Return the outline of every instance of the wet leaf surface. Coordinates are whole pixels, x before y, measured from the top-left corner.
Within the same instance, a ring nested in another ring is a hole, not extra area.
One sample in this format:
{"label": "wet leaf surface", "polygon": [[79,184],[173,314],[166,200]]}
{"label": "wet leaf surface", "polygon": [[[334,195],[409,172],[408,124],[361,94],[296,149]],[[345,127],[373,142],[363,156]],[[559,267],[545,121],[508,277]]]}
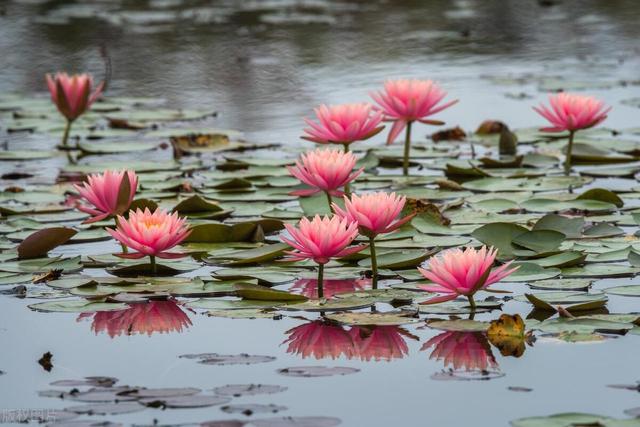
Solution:
{"label": "wet leaf surface", "polygon": [[311,366],[310,366],[304,366],[300,367],[292,367],[279,369],[277,373],[284,376],[291,377],[303,377],[307,378],[318,377],[339,376],[353,374],[359,372],[360,370],[356,368],[344,367]]}

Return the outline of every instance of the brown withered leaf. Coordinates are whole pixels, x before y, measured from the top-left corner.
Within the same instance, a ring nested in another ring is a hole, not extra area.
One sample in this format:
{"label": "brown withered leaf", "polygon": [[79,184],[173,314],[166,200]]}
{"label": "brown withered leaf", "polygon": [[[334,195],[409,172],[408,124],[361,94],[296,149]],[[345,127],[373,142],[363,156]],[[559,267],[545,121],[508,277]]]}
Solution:
{"label": "brown withered leaf", "polygon": [[434,133],[430,136],[432,141],[436,142],[441,141],[460,141],[464,140],[467,136],[463,129],[458,126],[454,127],[456,128],[451,128],[439,131]]}
{"label": "brown withered leaf", "polygon": [[440,178],[435,181],[439,188],[444,190],[457,191],[463,191],[464,189],[460,184],[454,181],[443,178]]}
{"label": "brown withered leaf", "polygon": [[49,372],[53,369],[52,358],[53,356],[51,352],[47,352],[42,355],[42,356],[38,361],[38,363],[42,366],[45,371]]}
{"label": "brown withered leaf", "polygon": [[490,325],[487,331],[487,337],[492,344],[497,348],[503,356],[510,356],[519,357],[523,355],[525,350],[525,343],[527,339],[527,335],[525,332],[525,325],[523,319],[517,314],[514,315],[502,314],[499,319],[491,321]]}
{"label": "brown withered leaf", "polygon": [[484,120],[479,126],[476,130],[475,133],[479,135],[483,135],[496,134],[501,133],[502,129],[507,126],[503,122],[495,120]]}
{"label": "brown withered leaf", "polygon": [[403,215],[411,214],[414,213],[418,215],[427,215],[431,217],[441,224],[446,226],[450,224],[451,220],[445,217],[438,206],[436,204],[418,199],[407,198],[403,211]]}
{"label": "brown withered leaf", "polygon": [[45,282],[56,280],[60,278],[62,274],[63,269],[53,269],[43,273],[36,275],[34,275],[32,279],[32,283],[36,284],[41,283],[47,283]]}

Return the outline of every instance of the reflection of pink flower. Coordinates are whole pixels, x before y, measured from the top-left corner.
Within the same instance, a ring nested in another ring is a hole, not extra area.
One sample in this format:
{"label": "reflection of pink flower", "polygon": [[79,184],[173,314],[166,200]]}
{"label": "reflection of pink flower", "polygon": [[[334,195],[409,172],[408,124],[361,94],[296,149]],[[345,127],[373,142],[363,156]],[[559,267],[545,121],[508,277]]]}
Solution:
{"label": "reflection of pink flower", "polygon": [[[364,290],[368,287],[370,287],[371,279],[332,280],[328,279],[323,280],[324,294],[324,298],[330,298],[335,295],[340,294],[354,292]],[[299,291],[300,294],[312,299],[318,298],[317,279],[298,279],[293,285],[290,290],[293,291]]]}
{"label": "reflection of pink flower", "polygon": [[374,360],[378,361],[383,360],[389,361],[395,359],[400,359],[408,354],[408,348],[404,337],[408,337],[413,339],[417,338],[398,326],[387,326],[354,327],[349,331],[357,348],[359,358],[366,361]]}
{"label": "reflection of pink flower", "polygon": [[561,93],[549,96],[550,109],[543,105],[532,108],[551,123],[550,127],[541,128],[542,131],[551,132],[574,131],[593,127],[605,120],[612,107],[606,108],[604,102],[590,96],[577,95],[566,93]]}
{"label": "reflection of pink flower", "polygon": [[424,344],[421,350],[425,350],[434,347],[429,359],[442,360],[446,368],[450,366],[455,370],[463,369],[467,371],[486,371],[490,368],[497,368],[498,365],[491,351],[490,345],[483,333],[477,332],[460,332],[448,331],[440,334],[432,338]]}
{"label": "reflection of pink flower", "polygon": [[282,344],[288,343],[287,352],[302,356],[302,358],[313,357],[316,359],[329,358],[336,359],[343,355],[350,359],[356,355],[356,350],[351,335],[342,326],[320,320],[316,320],[305,324],[294,327],[286,332],[289,336]]}
{"label": "reflection of pink flower", "polygon": [[441,111],[458,102],[456,99],[440,105],[447,93],[431,80],[401,79],[385,81],[383,91],[371,95],[385,114],[385,120],[394,121],[387,140],[387,144],[391,144],[407,125],[407,124],[416,120],[428,124],[433,122],[428,117]]}
{"label": "reflection of pink flower", "polygon": [[[108,217],[118,215],[122,215],[129,207],[134,198],[137,189],[138,179],[134,171],[123,171],[117,172],[108,170],[100,174],[92,174],[87,177],[87,182],[74,186],[82,198],[93,206],[91,207],[81,204],[76,205],[79,210],[92,216],[92,217],[83,222],[88,223],[100,221]],[[129,195],[127,205],[118,206],[118,200],[122,182],[125,177],[125,173],[129,183]]]}
{"label": "reflection of pink flower", "polygon": [[312,188],[308,189],[294,191],[290,194],[300,196],[309,196],[322,191],[328,194],[336,196],[340,196],[344,193],[339,189],[354,180],[363,172],[364,168],[361,168],[354,172],[353,170],[356,165],[357,159],[352,152],[345,152],[334,149],[317,149],[301,155],[300,160],[296,161],[295,166],[288,166],[289,173]]}
{"label": "reflection of pink flower", "polygon": [[378,126],[382,120],[382,112],[373,112],[370,104],[362,103],[364,104],[322,105],[315,109],[316,115],[320,123],[307,119],[304,120],[310,127],[304,130],[307,135],[302,137],[307,140],[321,144],[350,144],[356,141],[362,141],[370,138],[382,130],[385,126]]}
{"label": "reflection of pink flower", "polygon": [[319,264],[326,264],[332,258],[338,258],[350,255],[364,249],[363,245],[348,247],[356,237],[358,233],[357,224],[336,216],[329,217],[316,215],[311,222],[304,216],[300,221],[297,228],[289,224],[284,224],[291,237],[281,236],[281,240],[296,249],[286,253],[296,260],[312,259]]}
{"label": "reflection of pink flower", "polygon": [[491,271],[498,250],[493,248],[487,249],[485,245],[479,250],[469,247],[463,250],[459,248],[449,249],[430,259],[427,270],[418,268],[424,277],[434,282],[434,285],[421,285],[420,288],[432,292],[442,293],[445,295],[427,301],[427,304],[452,300],[461,295],[471,298],[478,290],[485,289],[516,271],[518,267],[509,269],[511,262],[505,264]]}
{"label": "reflection of pink flower", "polygon": [[57,107],[60,112],[67,120],[72,121],[76,119],[85,112],[100,95],[103,89],[104,83],[100,83],[91,94],[94,80],[90,74],[69,75],[66,73],[56,73],[55,75],[47,74],[46,79],[49,91],[53,102]]}
{"label": "reflection of pink flower", "polygon": [[122,335],[146,334],[150,336],[156,332],[160,333],[181,332],[192,325],[191,321],[187,315],[173,299],[163,301],[150,301],[146,303],[140,303],[132,304],[127,310],[90,313],[82,313],[77,320],[93,317],[92,330],[97,334],[105,332],[112,338]]}

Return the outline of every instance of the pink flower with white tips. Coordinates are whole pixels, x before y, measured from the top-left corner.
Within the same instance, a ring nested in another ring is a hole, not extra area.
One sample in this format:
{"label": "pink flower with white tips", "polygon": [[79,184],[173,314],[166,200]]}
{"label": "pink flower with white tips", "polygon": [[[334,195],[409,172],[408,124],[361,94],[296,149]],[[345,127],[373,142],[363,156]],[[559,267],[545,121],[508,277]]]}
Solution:
{"label": "pink flower with white tips", "polygon": [[314,110],[318,119],[318,122],[307,119],[305,121],[309,127],[303,130],[307,134],[301,138],[321,144],[327,144],[331,143],[338,144],[347,145],[357,141],[365,140],[371,138],[382,130],[385,126],[380,126],[383,114],[372,110],[372,106],[367,103],[358,103],[354,104],[346,104],[329,106],[321,105]]}

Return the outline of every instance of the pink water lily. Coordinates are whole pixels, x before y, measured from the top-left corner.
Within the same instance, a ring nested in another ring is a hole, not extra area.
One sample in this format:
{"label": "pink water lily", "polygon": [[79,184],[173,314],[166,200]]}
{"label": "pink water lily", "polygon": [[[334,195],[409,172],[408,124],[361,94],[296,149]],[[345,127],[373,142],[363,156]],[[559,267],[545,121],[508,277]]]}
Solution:
{"label": "pink water lily", "polygon": [[445,294],[427,301],[422,304],[432,304],[452,300],[460,296],[468,297],[472,309],[476,307],[473,297],[476,292],[482,289],[486,289],[491,285],[500,281],[516,271],[518,267],[510,268],[511,261],[493,270],[491,269],[497,254],[497,249],[484,247],[480,249],[468,248],[464,251],[459,248],[449,249],[430,259],[428,269],[417,268],[423,276],[436,284],[430,285],[419,285],[420,288],[427,291]]}
{"label": "pink water lily", "polygon": [[301,138],[321,144],[342,144],[346,150],[348,145],[356,141],[360,141],[368,139],[380,132],[385,126],[380,126],[383,116],[382,112],[372,110],[372,106],[367,103],[358,103],[354,104],[346,104],[329,106],[321,105],[315,109],[318,122],[307,119],[305,121],[309,127],[303,130],[307,134]]}
{"label": "pink water lily", "polygon": [[606,107],[604,102],[593,97],[566,93],[559,93],[558,95],[549,95],[549,107],[542,105],[532,108],[538,113],[550,122],[552,126],[541,128],[541,130],[547,132],[558,132],[569,131],[569,137],[565,162],[565,174],[568,175],[571,168],[571,159],[574,136],[576,131],[593,127],[599,124],[605,120],[612,107]]}
{"label": "pink water lily", "polygon": [[60,72],[55,74],[46,74],[46,82],[53,102],[59,111],[67,120],[67,124],[63,138],[62,145],[66,146],[71,124],[75,120],[84,113],[101,94],[104,86],[104,82],[100,83],[97,87],[93,88],[93,77],[89,74],[67,75],[69,74]]}
{"label": "pink water lily", "polygon": [[107,228],[107,232],[124,245],[138,252],[135,253],[121,253],[115,255],[123,258],[138,259],[146,256],[150,257],[152,270],[155,274],[155,257],[171,259],[183,257],[187,254],[166,252],[181,242],[191,233],[185,218],[180,218],[176,212],[170,214],[162,209],[156,209],[152,214],[147,207],[144,211],[139,209],[134,212],[130,212],[128,219],[121,216],[116,217],[118,225],[115,230]]}
{"label": "pink water lily", "polygon": [[[106,171],[100,174],[92,174],[88,176],[86,182],[79,185],[73,185],[83,199],[91,205],[77,203],[76,207],[81,211],[92,216],[83,223],[93,223],[111,217],[118,215],[122,215],[129,207],[134,198],[137,189],[138,181],[137,174],[133,171]],[[128,191],[128,195],[121,201],[119,195],[122,190]],[[128,185],[123,186],[123,180],[126,176],[128,180]]]}
{"label": "pink water lily", "polygon": [[302,190],[298,190],[291,193],[292,195],[303,196],[309,196],[321,192],[325,193],[329,202],[329,206],[331,206],[331,196],[340,196],[344,194],[340,189],[357,178],[363,172],[364,168],[354,171],[357,160],[354,154],[350,152],[345,152],[335,149],[316,149],[316,150],[303,154],[294,166],[288,166],[289,171],[294,177],[313,188]]}
{"label": "pink water lily", "polygon": [[443,124],[442,122],[431,120],[427,118],[455,104],[458,100],[451,101],[441,104],[447,93],[431,80],[402,79],[398,80],[389,80],[385,82],[383,91],[370,94],[384,113],[386,120],[394,122],[387,139],[387,144],[391,144],[406,127],[405,148],[403,166],[403,174],[408,175],[411,127],[414,120],[427,124]]}
{"label": "pink water lily", "polygon": [[284,224],[291,237],[282,235],[281,240],[295,249],[287,253],[292,260],[302,260],[311,259],[318,264],[318,297],[323,298],[323,279],[324,265],[332,258],[339,258],[353,254],[364,249],[366,245],[349,246],[358,234],[358,224],[336,216],[330,216],[321,217],[317,214],[310,222],[306,217],[301,219],[297,228],[289,224]]}
{"label": "pink water lily", "polygon": [[406,197],[396,195],[395,193],[377,192],[375,193],[368,193],[360,196],[355,194],[349,198],[345,196],[344,199],[345,209],[341,209],[335,202],[332,206],[336,215],[357,223],[361,234],[368,237],[370,250],[374,288],[376,287],[377,281],[377,263],[375,247],[375,236],[391,232],[397,229],[412,219],[416,214],[411,214],[399,219],[399,217],[406,202]]}

